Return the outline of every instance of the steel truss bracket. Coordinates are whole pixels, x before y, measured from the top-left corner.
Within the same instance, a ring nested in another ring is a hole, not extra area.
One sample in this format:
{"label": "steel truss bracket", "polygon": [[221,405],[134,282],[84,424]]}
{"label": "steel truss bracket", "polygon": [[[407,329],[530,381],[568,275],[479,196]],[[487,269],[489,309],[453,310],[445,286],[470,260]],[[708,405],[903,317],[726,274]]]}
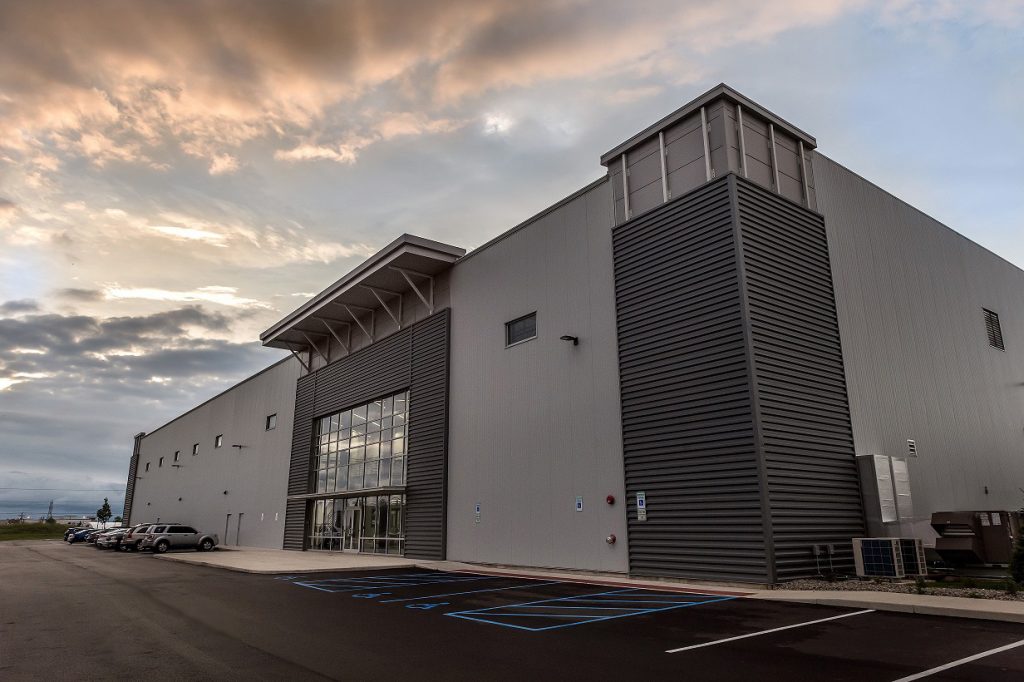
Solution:
{"label": "steel truss bracket", "polygon": [[[371,309],[362,308],[358,306],[351,306],[347,304],[337,304],[344,308],[371,342],[374,342],[375,318],[375,312]],[[355,308],[362,311],[370,313],[370,326],[368,329],[351,308]]]}
{"label": "steel truss bracket", "polygon": [[291,354],[295,357],[307,373],[311,372],[311,365],[306,363],[298,353],[292,348],[291,344],[287,344],[288,349]]}
{"label": "steel truss bracket", "polygon": [[[394,266],[389,266],[390,269],[401,274],[410,287],[428,309],[429,314],[434,314],[434,277],[423,273]],[[427,280],[429,287],[426,297],[412,278],[417,277]]]}
{"label": "steel truss bracket", "polygon": [[[361,287],[370,291],[380,303],[385,312],[395,321],[399,329],[402,329],[403,305],[403,296],[401,293],[366,285],[360,285]],[[397,311],[397,316],[385,300],[384,296],[389,296],[398,300]]]}
{"label": "steel truss bracket", "polygon": [[318,318],[321,322],[328,330],[345,352],[346,354],[350,353],[351,343],[351,323],[333,320],[332,321],[345,326],[347,333],[347,341],[342,339],[335,329],[330,325],[327,319],[323,318]]}
{"label": "steel truss bracket", "polygon": [[[317,344],[312,340],[307,332],[299,330],[300,334],[305,338],[309,345],[325,362],[330,363],[329,356],[324,354],[319,348]],[[328,354],[330,349],[329,342],[328,344]]]}

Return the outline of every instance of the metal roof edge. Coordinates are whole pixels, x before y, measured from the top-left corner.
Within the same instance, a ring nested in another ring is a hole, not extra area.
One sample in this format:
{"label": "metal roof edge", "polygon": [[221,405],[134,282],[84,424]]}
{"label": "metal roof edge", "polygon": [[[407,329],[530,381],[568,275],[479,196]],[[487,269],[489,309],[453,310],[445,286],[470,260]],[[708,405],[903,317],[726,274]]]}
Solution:
{"label": "metal roof edge", "polygon": [[814,149],[817,145],[815,138],[796,126],[770,111],[724,83],[720,83],[666,116],[601,155],[600,159],[601,165],[606,165],[612,160],[672,124],[684,118],[717,99],[724,98],[742,106],[767,119]]}
{"label": "metal roof edge", "polygon": [[287,361],[295,361],[291,354],[286,356],[253,374],[239,381],[197,405],[182,413],[149,432],[142,432],[137,435],[141,435],[143,440],[153,435],[162,429],[183,418],[232,391],[266,373]]}
{"label": "metal roof edge", "polygon": [[536,222],[545,216],[600,186],[608,181],[607,173],[598,178],[512,227],[492,238],[483,244],[468,252],[459,262],[464,261]]}
{"label": "metal roof edge", "polygon": [[260,334],[259,339],[265,346],[267,340],[278,334],[286,327],[346,286],[357,279],[403,246],[414,246],[434,251],[452,257],[457,260],[467,254],[465,249],[414,235],[404,233],[327,287]]}

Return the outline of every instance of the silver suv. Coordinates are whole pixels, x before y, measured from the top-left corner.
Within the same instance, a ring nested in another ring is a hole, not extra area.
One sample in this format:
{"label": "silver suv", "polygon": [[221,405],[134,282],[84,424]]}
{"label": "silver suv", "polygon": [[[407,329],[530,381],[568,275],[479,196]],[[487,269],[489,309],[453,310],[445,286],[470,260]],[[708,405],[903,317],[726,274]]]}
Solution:
{"label": "silver suv", "polygon": [[195,549],[199,551],[210,551],[219,543],[218,535],[201,533],[191,527],[182,525],[158,525],[150,528],[140,545],[140,549],[150,549],[156,553],[164,553],[171,549]]}
{"label": "silver suv", "polygon": [[138,551],[147,531],[154,525],[145,523],[143,524],[138,524],[129,529],[123,538],[119,549],[123,551]]}

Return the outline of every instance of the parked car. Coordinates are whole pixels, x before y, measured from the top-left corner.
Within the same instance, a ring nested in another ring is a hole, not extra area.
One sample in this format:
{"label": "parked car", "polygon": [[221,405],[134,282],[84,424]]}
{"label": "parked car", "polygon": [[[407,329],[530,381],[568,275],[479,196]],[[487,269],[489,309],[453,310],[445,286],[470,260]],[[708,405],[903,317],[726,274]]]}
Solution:
{"label": "parked car", "polygon": [[151,549],[155,553],[164,553],[171,549],[195,549],[199,551],[211,551],[219,542],[219,537],[215,534],[202,533],[189,526],[179,525],[168,525],[164,526],[156,526],[150,529],[142,543],[141,549]]}
{"label": "parked car", "polygon": [[119,548],[123,538],[129,529],[123,528],[119,528],[99,535],[96,540],[95,544],[98,549],[117,549]]}
{"label": "parked car", "polygon": [[84,530],[80,527],[74,526],[76,527],[70,527],[65,530],[64,535],[64,540],[67,541],[72,534],[79,531]]}
{"label": "parked car", "polygon": [[78,542],[85,542],[87,536],[99,531],[92,528],[83,528],[77,530],[68,537],[67,541],[71,544]]}
{"label": "parked car", "polygon": [[155,525],[150,523],[138,524],[128,529],[128,531],[122,539],[119,549],[123,551],[138,551],[140,544],[149,528]]}

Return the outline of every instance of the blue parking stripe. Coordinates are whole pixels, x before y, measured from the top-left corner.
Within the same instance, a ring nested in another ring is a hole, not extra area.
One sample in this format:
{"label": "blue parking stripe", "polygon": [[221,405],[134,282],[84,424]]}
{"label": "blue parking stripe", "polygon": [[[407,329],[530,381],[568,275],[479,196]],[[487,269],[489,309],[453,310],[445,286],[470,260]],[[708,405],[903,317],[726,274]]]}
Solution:
{"label": "blue parking stripe", "polygon": [[425,596],[400,599],[394,599],[382,601],[381,603],[392,603],[436,598],[481,593],[522,589],[530,587],[537,587],[558,584],[562,584],[562,581],[551,581],[553,582],[532,583],[510,587],[496,588],[469,591]]}
{"label": "blue parking stripe", "polygon": [[[642,615],[735,599],[735,596],[702,595],[694,594],[679,595],[646,592],[642,590],[627,589],[590,594],[547,599],[515,604],[447,613],[446,615],[463,619],[517,629],[537,632],[575,626],[589,623]],[[585,606],[582,602],[603,603],[635,603],[630,600],[619,598],[634,595],[649,597],[658,597],[665,594],[666,600],[650,599],[642,606]],[[514,618],[523,618],[561,620],[570,618],[570,622],[537,627],[505,622]],[[594,611],[604,610],[619,612],[606,615],[585,615],[578,612],[587,610]],[[698,599],[678,601],[678,596],[693,597]]]}

